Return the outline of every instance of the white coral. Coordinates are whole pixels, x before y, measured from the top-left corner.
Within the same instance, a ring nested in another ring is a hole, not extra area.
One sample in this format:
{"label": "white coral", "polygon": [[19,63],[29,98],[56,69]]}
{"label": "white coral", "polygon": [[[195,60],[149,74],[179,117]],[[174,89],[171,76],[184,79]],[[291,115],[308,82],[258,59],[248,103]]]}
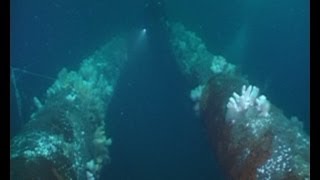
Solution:
{"label": "white coral", "polygon": [[269,116],[270,104],[266,97],[267,96],[261,95],[260,97],[256,99],[256,105],[257,109],[260,113],[261,116],[267,117]]}
{"label": "white coral", "polygon": [[250,85],[248,88],[244,85],[242,87],[242,92],[241,96],[234,92],[232,97],[229,98],[229,101],[227,105],[228,110],[227,111],[227,119],[230,120],[234,121],[240,113],[244,112],[251,107],[254,107],[259,112],[259,116],[267,117],[269,116],[270,104],[266,97],[262,95],[258,97],[259,93],[259,88]]}
{"label": "white coral", "polygon": [[230,109],[234,109],[234,111],[239,112],[246,110],[251,106],[253,105],[259,93],[259,89],[257,87],[253,86],[250,85],[247,89],[245,85],[242,88],[242,95],[240,96],[236,93],[234,91],[233,96],[234,97],[230,97],[227,106]]}

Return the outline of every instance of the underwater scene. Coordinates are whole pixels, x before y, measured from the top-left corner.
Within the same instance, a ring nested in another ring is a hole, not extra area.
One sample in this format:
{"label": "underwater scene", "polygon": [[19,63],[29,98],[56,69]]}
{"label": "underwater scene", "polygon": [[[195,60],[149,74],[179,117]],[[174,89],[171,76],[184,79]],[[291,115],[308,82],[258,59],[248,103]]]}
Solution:
{"label": "underwater scene", "polygon": [[10,0],[10,179],[15,180],[289,180],[310,180],[310,2],[301,0],[199,0],[195,1],[169,0],[47,0]]}

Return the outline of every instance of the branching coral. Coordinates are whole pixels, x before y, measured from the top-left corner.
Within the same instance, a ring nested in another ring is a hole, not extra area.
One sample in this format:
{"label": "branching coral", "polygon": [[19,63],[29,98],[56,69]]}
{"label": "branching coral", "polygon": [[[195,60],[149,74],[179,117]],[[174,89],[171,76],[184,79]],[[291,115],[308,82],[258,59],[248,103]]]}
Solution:
{"label": "branching coral", "polygon": [[242,92],[241,96],[234,92],[232,97],[229,98],[229,101],[227,105],[227,114],[226,119],[228,120],[235,121],[240,114],[240,117],[242,113],[246,112],[249,108],[254,108],[258,113],[259,111],[259,116],[265,117],[269,117],[270,104],[266,97],[262,95],[258,97],[259,93],[259,88],[250,85],[247,89],[245,85],[243,85],[242,88]]}

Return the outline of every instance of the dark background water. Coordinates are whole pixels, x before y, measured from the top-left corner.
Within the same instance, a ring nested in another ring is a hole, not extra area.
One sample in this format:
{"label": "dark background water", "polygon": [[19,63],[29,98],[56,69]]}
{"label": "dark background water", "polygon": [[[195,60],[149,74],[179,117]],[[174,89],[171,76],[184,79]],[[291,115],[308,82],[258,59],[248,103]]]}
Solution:
{"label": "dark background water", "polygon": [[[168,19],[182,22],[187,28],[198,33],[213,53],[223,55],[231,62],[240,66],[251,81],[262,89],[272,103],[283,109],[287,116],[296,116],[303,121],[308,133],[310,116],[309,107],[309,2],[297,0],[285,0],[280,2],[275,0],[261,1],[218,0],[214,1],[202,0],[196,1],[166,1],[158,8],[153,8],[152,3],[138,0],[134,1],[124,0],[69,1],[11,0],[11,47],[10,51],[11,65],[18,68],[25,68],[29,71],[54,77],[63,66],[75,70],[83,59],[113,36],[125,32],[136,31],[144,27],[148,28],[148,49],[144,53],[130,56],[128,66],[121,75],[118,87],[108,110],[110,125],[113,142],[111,149],[112,164],[104,169],[102,178],[114,179],[224,179],[209,145],[203,124],[193,114],[191,102],[188,97],[190,88],[178,70],[167,44],[167,36],[159,23],[159,18],[165,15]],[[33,96],[43,97],[46,90],[53,82],[45,79],[16,72],[17,84],[22,96],[24,120],[18,119],[14,93],[11,89],[11,136],[18,132],[21,122],[28,119],[33,110],[32,101]]]}

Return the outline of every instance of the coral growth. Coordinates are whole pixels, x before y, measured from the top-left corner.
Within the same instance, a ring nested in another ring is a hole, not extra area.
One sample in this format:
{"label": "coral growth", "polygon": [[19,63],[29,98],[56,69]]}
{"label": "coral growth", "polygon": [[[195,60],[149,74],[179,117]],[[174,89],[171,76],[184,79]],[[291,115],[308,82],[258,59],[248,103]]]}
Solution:
{"label": "coral growth", "polygon": [[258,97],[259,93],[259,88],[250,85],[247,89],[245,85],[243,85],[242,88],[242,92],[241,96],[234,92],[232,97],[229,98],[229,101],[227,105],[227,113],[226,120],[230,121],[234,121],[246,111],[250,108],[254,108],[259,114],[259,116],[265,117],[269,117],[270,104],[266,97],[262,95]]}
{"label": "coral growth", "polygon": [[[107,130],[106,117],[106,109],[110,101],[122,67],[127,59],[125,56],[126,53],[125,42],[122,38],[116,38],[96,51],[90,56],[82,61],[79,70],[68,71],[65,67],[60,71],[56,80],[47,91],[44,100],[40,101],[37,97],[32,98],[37,109],[31,115],[31,120],[26,124],[22,133],[13,138],[11,142],[11,175],[12,179],[47,179],[51,177],[57,177],[57,179],[99,179],[100,170],[104,164],[110,163],[109,148],[112,142]],[[45,167],[49,172],[43,171]]]}
{"label": "coral growth", "polygon": [[223,74],[233,74],[235,71],[235,66],[232,64],[227,62],[224,57],[215,55],[208,51],[204,41],[195,33],[186,29],[182,24],[178,23],[167,23],[172,35],[170,41],[175,57],[176,55],[177,62],[181,69],[183,74],[187,75],[197,75],[198,82],[205,83],[212,75]]}
{"label": "coral growth", "polygon": [[[199,85],[190,92],[190,97],[195,103],[194,109],[202,118],[204,122],[212,144],[229,178],[228,179],[252,180],[259,179],[310,179],[310,146],[308,136],[304,133],[299,121],[294,118],[290,120],[283,115],[283,111],[279,110],[276,106],[271,105],[265,95],[259,95],[259,89],[254,86],[246,86],[249,82],[235,66],[227,62],[223,56],[218,56],[208,51],[202,39],[193,32],[188,30],[182,25],[178,23],[168,23],[169,30],[171,31],[171,45],[179,67],[182,73],[189,81],[193,85]],[[235,92],[236,89],[240,89],[242,85],[242,91],[240,95]]]}
{"label": "coral growth", "polygon": [[233,72],[235,68],[236,67],[232,64],[228,63],[224,57],[222,56],[213,56],[213,58],[211,64],[211,68],[210,66],[211,71],[215,74],[223,73],[224,72],[226,73]]}

